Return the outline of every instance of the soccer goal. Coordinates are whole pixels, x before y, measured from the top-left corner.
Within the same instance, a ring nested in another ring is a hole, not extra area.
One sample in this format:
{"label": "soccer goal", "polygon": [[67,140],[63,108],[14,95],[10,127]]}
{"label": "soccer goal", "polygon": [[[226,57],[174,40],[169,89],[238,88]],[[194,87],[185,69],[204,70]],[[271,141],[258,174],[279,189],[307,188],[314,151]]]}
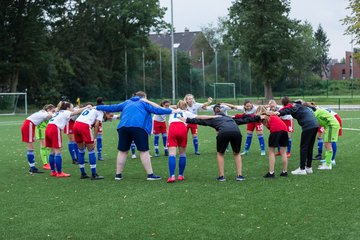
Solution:
{"label": "soccer goal", "polygon": [[27,115],[27,93],[0,93],[0,115],[8,115],[23,114]]}
{"label": "soccer goal", "polygon": [[214,99],[227,98],[231,98],[235,99],[236,97],[235,83],[214,83],[212,85],[214,89]]}

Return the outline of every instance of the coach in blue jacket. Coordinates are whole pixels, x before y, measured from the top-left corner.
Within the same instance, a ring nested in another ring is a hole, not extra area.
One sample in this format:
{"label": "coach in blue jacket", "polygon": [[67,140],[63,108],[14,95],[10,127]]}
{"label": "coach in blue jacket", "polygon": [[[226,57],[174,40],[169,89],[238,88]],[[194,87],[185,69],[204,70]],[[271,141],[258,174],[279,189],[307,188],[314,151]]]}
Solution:
{"label": "coach in blue jacket", "polygon": [[165,114],[171,114],[173,110],[166,108],[157,108],[141,100],[142,98],[146,99],[146,94],[140,90],[131,98],[122,103],[113,105],[100,105],[95,108],[98,110],[109,112],[122,112],[119,124],[117,129],[119,142],[118,143],[118,149],[116,173],[115,180],[122,180],[122,172],[124,168],[130,146],[133,140],[135,143],[137,148],[140,153],[140,158],[147,173],[147,180],[158,180],[162,178],[154,174],[152,168],[149,152],[149,146],[148,137],[151,133],[152,123],[151,113],[160,115]]}

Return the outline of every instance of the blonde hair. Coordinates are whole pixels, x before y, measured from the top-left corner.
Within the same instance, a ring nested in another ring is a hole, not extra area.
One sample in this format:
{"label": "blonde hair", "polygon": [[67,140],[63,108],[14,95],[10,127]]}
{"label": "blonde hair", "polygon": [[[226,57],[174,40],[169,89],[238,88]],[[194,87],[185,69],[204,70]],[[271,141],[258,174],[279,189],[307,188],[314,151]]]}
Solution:
{"label": "blonde hair", "polygon": [[267,109],[264,107],[266,106],[260,105],[257,107],[256,114],[259,115],[267,115]]}
{"label": "blonde hair", "polygon": [[182,110],[186,110],[187,105],[185,101],[183,100],[179,100],[177,104],[177,108],[181,109]]}
{"label": "blonde hair", "polygon": [[277,104],[275,100],[273,99],[269,100],[269,104],[268,102],[269,106],[271,104]]}

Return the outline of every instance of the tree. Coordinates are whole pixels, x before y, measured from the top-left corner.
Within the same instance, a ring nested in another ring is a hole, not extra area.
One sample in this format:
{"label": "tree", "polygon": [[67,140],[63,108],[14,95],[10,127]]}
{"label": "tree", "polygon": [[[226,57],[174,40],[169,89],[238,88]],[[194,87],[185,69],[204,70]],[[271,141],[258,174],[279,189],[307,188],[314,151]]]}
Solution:
{"label": "tree", "polygon": [[289,19],[288,15],[290,10],[289,1],[285,0],[236,0],[230,8],[229,17],[227,22],[228,30],[227,40],[233,46],[234,52],[238,54],[242,58],[250,61],[254,73],[258,80],[264,84],[264,94],[266,99],[273,98],[272,89],[272,84],[279,79],[284,61],[289,58],[289,53],[293,52],[293,41],[292,39],[293,29],[296,23],[295,21]]}
{"label": "tree", "polygon": [[315,53],[316,51],[316,56],[313,63],[314,65],[313,72],[320,76],[323,79],[328,77],[328,64],[330,63],[329,52],[330,43],[324,30],[321,25],[319,25],[317,30],[314,34],[315,44],[316,42],[316,46]]}
{"label": "tree", "polygon": [[[349,6],[346,8],[351,11],[350,15],[346,16],[342,21],[344,25],[347,25],[347,30],[346,28],[345,34],[353,35],[352,36],[352,41],[356,44],[360,44],[360,0],[349,0]],[[354,53],[354,58],[360,61],[360,52],[356,52],[358,53]]]}

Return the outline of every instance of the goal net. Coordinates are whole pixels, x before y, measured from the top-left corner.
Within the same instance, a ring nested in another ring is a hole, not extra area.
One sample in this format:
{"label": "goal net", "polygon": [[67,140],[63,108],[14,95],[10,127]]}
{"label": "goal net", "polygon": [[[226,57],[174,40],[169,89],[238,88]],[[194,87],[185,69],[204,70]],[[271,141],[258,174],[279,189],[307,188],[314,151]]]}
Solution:
{"label": "goal net", "polygon": [[4,115],[27,114],[27,93],[0,93],[0,115]]}
{"label": "goal net", "polygon": [[226,98],[236,98],[235,85],[235,83],[215,83],[213,84],[212,84],[214,91],[214,97],[215,99]]}

